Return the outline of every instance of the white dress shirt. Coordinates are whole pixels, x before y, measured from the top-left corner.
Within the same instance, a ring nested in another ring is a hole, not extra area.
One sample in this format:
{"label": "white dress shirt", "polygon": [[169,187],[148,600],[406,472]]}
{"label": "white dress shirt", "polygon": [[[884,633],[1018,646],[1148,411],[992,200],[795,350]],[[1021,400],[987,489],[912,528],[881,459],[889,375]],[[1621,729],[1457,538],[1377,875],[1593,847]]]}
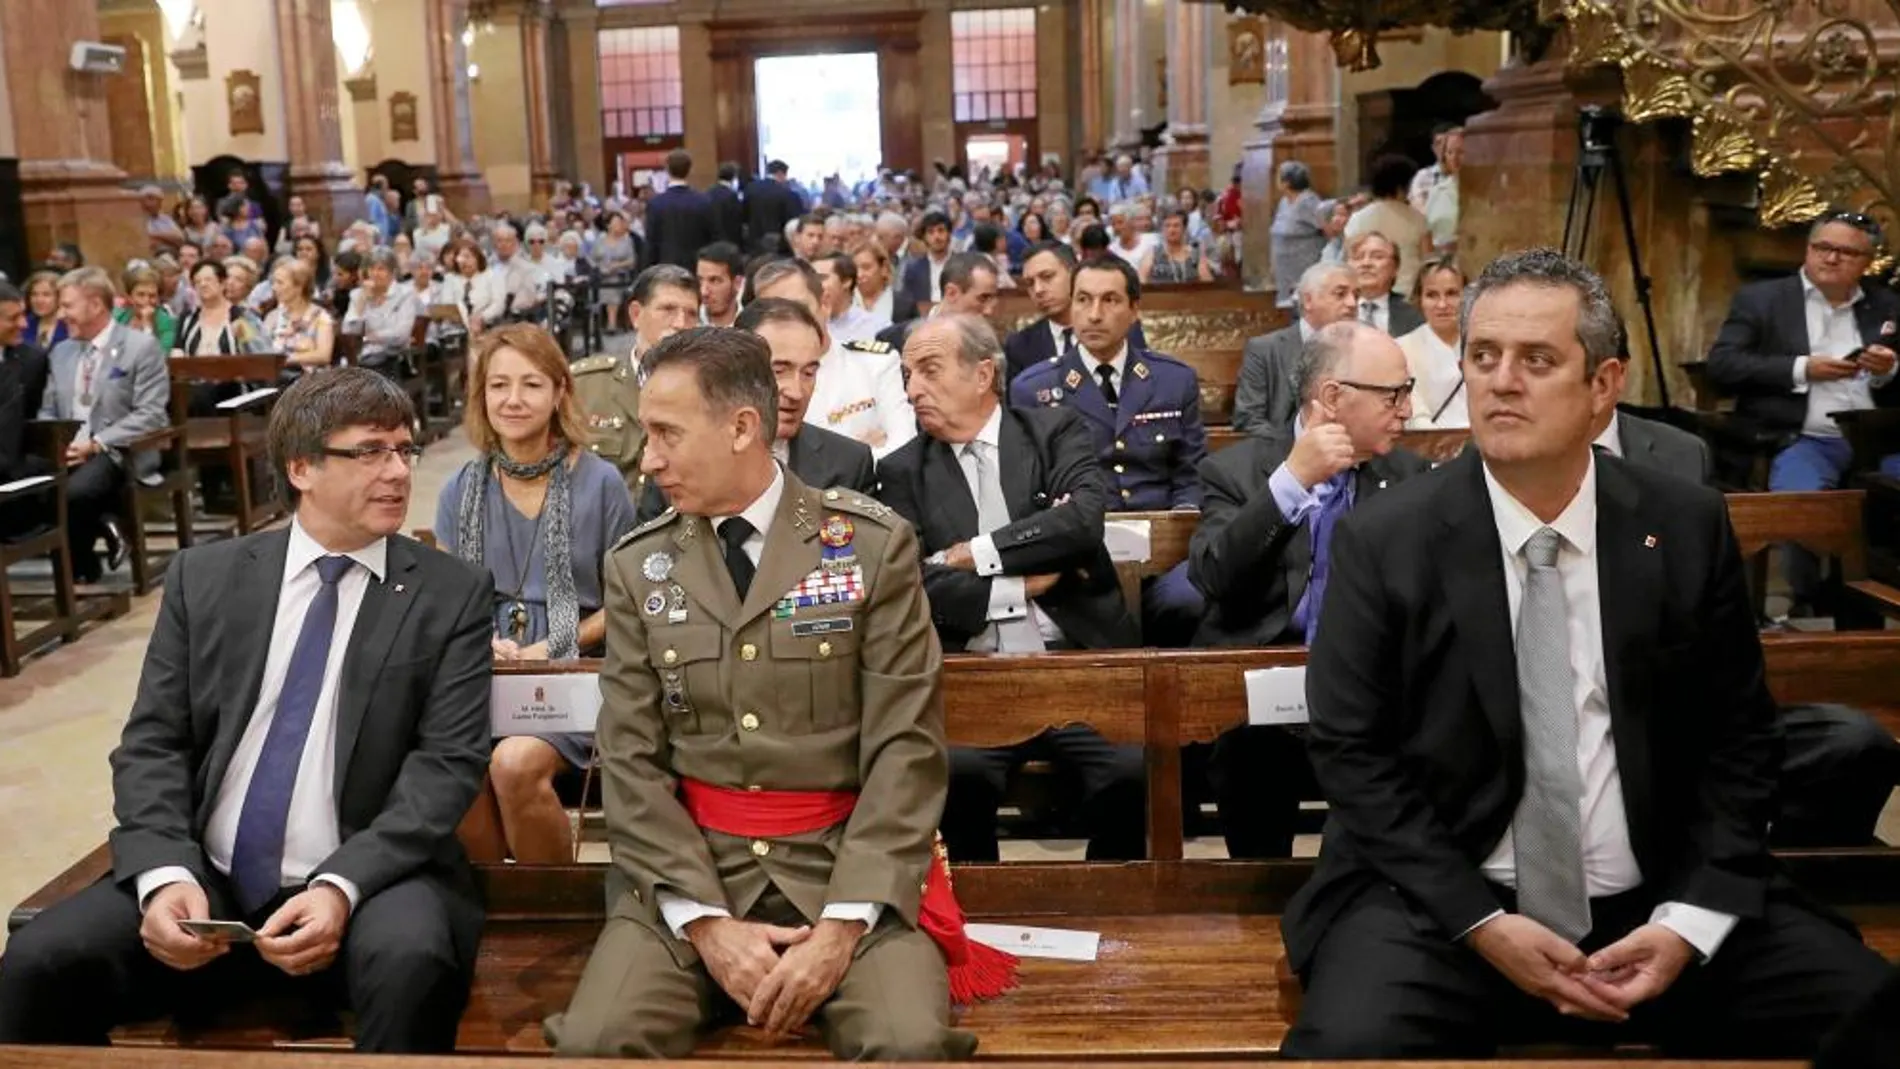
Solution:
{"label": "white dress shirt", "polygon": [[946,253],[942,259],[927,255],[929,268],[930,299],[934,302],[941,301],[943,296],[942,291],[941,277],[950,254]]}
{"label": "white dress shirt", "polygon": [[861,291],[855,291],[853,295],[854,306],[869,315],[871,321],[874,325],[873,333],[891,325],[894,321],[894,285],[887,284],[876,299],[868,304],[863,300]]}
{"label": "white dress shirt", "polygon": [[881,328],[873,315],[851,304],[840,316],[829,321],[829,333],[837,345],[873,339]]}
{"label": "white dress shirt", "polygon": [[1063,355],[1076,344],[1076,336],[1072,325],[1061,325],[1050,319],[1048,323],[1048,329],[1050,333],[1057,359]]}
{"label": "white dress shirt", "polygon": [[73,437],[73,444],[83,444],[93,438],[93,430],[90,421],[91,409],[98,400],[110,372],[109,343],[114,331],[114,324],[109,323],[90,340],[74,371],[71,418],[81,424]]}
{"label": "white dress shirt", "polygon": [[868,443],[877,431],[883,431],[883,443],[870,445],[875,459],[880,460],[916,436],[916,419],[904,389],[901,364],[897,353],[877,353],[845,348],[834,337],[832,346],[819,363],[805,422]]}
{"label": "white dress shirt", "polygon": [[1604,430],[1593,442],[1594,447],[1601,448],[1613,456],[1620,458],[1624,457],[1620,435],[1620,415],[1613,407],[1611,420]]}
{"label": "white dress shirt", "polygon": [[1396,341],[1405,355],[1409,373],[1416,385],[1412,400],[1414,413],[1407,423],[1409,429],[1463,429],[1469,427],[1468,401],[1457,349],[1443,341],[1429,324],[1422,324]]}
{"label": "white dress shirt", "polygon": [[1811,383],[1806,375],[1809,355],[1840,358],[1862,346],[1862,342],[1855,311],[1865,294],[1857,287],[1847,303],[1835,307],[1809,279],[1804,270],[1799,275],[1804,295],[1804,309],[1810,353],[1796,357],[1793,370],[1793,393],[1807,393],[1807,407],[1801,433],[1812,437],[1841,438],[1842,432],[1830,413],[1841,411],[1871,409],[1875,407],[1872,390],[1886,385],[1893,377],[1891,373],[1876,379],[1863,369],[1849,378]]}
{"label": "white dress shirt", "polygon": [[[1023,577],[1003,575],[1003,564],[993,538],[993,531],[982,531],[968,542],[977,575],[991,578],[987,617],[991,625],[966,643],[966,650],[974,652],[1036,652],[1065,641],[1063,633],[1050,616],[1037,610],[1027,594]],[[973,445],[984,461],[982,471],[997,482],[997,497],[1001,499],[1000,427],[1003,409],[999,403],[971,442],[952,444],[972,498],[980,512],[984,489],[979,480],[979,468],[964,446]],[[932,563],[940,563],[940,554],[933,556]],[[1005,524],[1015,517],[1004,517]]]}
{"label": "white dress shirt", "polygon": [[[386,573],[387,542],[381,539],[346,555],[357,563],[339,580],[337,614],[321,685],[297,773],[287,819],[282,862],[282,886],[293,887],[309,881],[333,884],[345,894],[353,911],[361,895],[352,882],[330,872],[311,877],[312,871],[342,845],[335,798],[336,723],[341,671],[361,603],[372,577],[379,582]],[[305,617],[322,584],[314,563],[329,553],[292,520],[281,587],[257,703],[218,786],[205,833],[204,849],[214,868],[229,875],[243,803],[277,710],[292,654]],[[167,865],[138,875],[135,884],[141,906],[154,890],[174,882],[198,882],[187,868]]]}
{"label": "white dress shirt", "polygon": [[[741,547],[755,567],[760,563],[769,532],[778,511],[786,485],[784,467],[776,465],[773,480],[766,490],[738,515],[752,525],[753,530]],[[664,922],[677,938],[686,939],[686,926],[703,917],[731,917],[730,911],[725,907],[697,902],[661,889],[655,895]],[[863,902],[828,902],[821,911],[821,919],[863,922],[867,931],[875,925],[881,913],[882,904]],[[732,516],[712,517],[715,534]]]}
{"label": "white dress shirt", "polygon": [[1099,388],[1101,384],[1098,368],[1105,365],[1111,368],[1109,382],[1119,398],[1121,391],[1129,352],[1127,343],[1125,339],[1114,357],[1105,364],[1084,348],[1080,354],[1086,367],[1088,376]]}
{"label": "white dress shirt", "polygon": [[[1639,886],[1643,881],[1630,838],[1608,702],[1596,545],[1597,523],[1596,462],[1593,452],[1584,478],[1572,500],[1551,524],[1544,524],[1495,479],[1486,466],[1484,476],[1500,541],[1512,629],[1515,634],[1528,564],[1521,551],[1532,535],[1547,525],[1561,536],[1557,563],[1568,613],[1569,650],[1578,712],[1577,756],[1581,782],[1581,841],[1586,889],[1592,899],[1613,895]],[[1735,924],[1736,917],[1680,902],[1663,902],[1654,909],[1650,921],[1671,929],[1707,958],[1714,954]],[[1484,877],[1496,883],[1514,887],[1517,878],[1512,833],[1509,827],[1481,867]]]}

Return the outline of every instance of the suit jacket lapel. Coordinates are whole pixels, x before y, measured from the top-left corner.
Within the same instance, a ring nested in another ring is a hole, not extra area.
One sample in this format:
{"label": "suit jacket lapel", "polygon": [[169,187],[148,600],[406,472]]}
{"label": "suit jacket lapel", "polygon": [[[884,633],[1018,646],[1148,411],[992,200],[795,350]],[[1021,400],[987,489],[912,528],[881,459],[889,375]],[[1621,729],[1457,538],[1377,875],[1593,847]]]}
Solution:
{"label": "suit jacket lapel", "polygon": [[222,621],[226,646],[233,652],[237,671],[233,686],[226,688],[207,768],[209,785],[220,783],[234,750],[256,708],[283,584],[289,534],[287,528],[251,537],[245,553],[230,578],[230,591]]}
{"label": "suit jacket lapel", "polygon": [[1456,468],[1450,481],[1440,489],[1442,530],[1437,551],[1442,589],[1479,701],[1501,744],[1508,774],[1514,777],[1512,797],[1521,789],[1522,761],[1517,758],[1521,744],[1520,701],[1501,546],[1484,482],[1482,463],[1475,453],[1466,453],[1449,463]]}
{"label": "suit jacket lapel", "polygon": [[[1041,481],[1039,456],[1036,442],[1006,408],[999,429],[999,475],[1004,498],[1012,521],[1024,518],[1039,510],[1036,499]],[[1098,390],[1095,397],[1101,398]]]}
{"label": "suit jacket lapel", "polygon": [[1120,382],[1119,405],[1116,411],[1116,422],[1118,434],[1126,429],[1135,415],[1145,411],[1153,391],[1150,371],[1143,358],[1145,353],[1131,346]]}
{"label": "suit jacket lapel", "polygon": [[1060,383],[1074,399],[1076,410],[1093,422],[1111,429],[1115,427],[1116,419],[1100,389],[1099,382],[1089,364],[1093,363],[1092,359],[1085,363],[1079,347],[1062,357],[1057,371]]}
{"label": "suit jacket lapel", "polygon": [[1038,320],[1031,334],[1031,344],[1035,354],[1037,363],[1045,362],[1054,357],[1059,356],[1055,340],[1051,333],[1052,322],[1047,316]]}
{"label": "suit jacket lapel", "polygon": [[1795,331],[1794,337],[1785,340],[1790,347],[1786,351],[1803,353],[1814,352],[1815,340],[1809,337],[1805,290],[1801,274],[1788,277],[1780,298],[1782,307],[1775,321],[1788,325],[1787,329]]}
{"label": "suit jacket lapel", "polygon": [[[1598,544],[1596,549],[1604,672],[1618,767],[1633,840],[1653,826],[1647,785],[1652,781],[1646,702],[1639,698],[1650,690],[1649,655],[1661,639],[1657,626],[1666,579],[1661,553],[1640,513],[1640,493],[1619,462],[1599,457],[1597,463]],[[1638,857],[1648,856],[1642,843],[1633,843]]]}
{"label": "suit jacket lapel", "polygon": [[[968,483],[952,446],[931,438],[925,445],[922,474],[928,507],[939,510],[951,532],[949,540],[931,550],[941,549],[979,534],[979,508],[969,489]],[[1011,423],[1006,414],[1003,425]]]}
{"label": "suit jacket lapel", "polygon": [[1855,318],[1861,342],[1866,345],[1881,344],[1890,344],[1892,340],[1882,335],[1882,327],[1890,321],[1876,305],[1876,300],[1872,292],[1866,292],[1855,305]]}
{"label": "suit jacket lapel", "polygon": [[767,611],[819,564],[820,555],[817,537],[821,526],[830,516],[823,511],[822,494],[807,487],[788,473],[778,508],[767,535],[759,566],[739,614],[740,622],[748,621]]}
{"label": "suit jacket lapel", "polygon": [[372,578],[365,588],[342,667],[342,678],[338,696],[334,783],[338,804],[346,781],[346,774],[377,678],[389,656],[406,615],[421,593],[417,588],[415,552],[412,543],[398,536],[387,539],[385,576],[379,581]]}

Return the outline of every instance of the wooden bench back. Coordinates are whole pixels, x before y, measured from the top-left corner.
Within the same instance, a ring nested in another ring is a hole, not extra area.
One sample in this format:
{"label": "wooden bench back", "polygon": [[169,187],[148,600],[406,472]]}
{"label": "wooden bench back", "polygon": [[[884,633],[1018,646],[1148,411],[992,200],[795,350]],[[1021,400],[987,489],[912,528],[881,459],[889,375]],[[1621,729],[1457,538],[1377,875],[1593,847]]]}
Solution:
{"label": "wooden bench back", "polygon": [[1244,356],[1240,348],[1210,348],[1206,349],[1181,349],[1168,353],[1194,370],[1198,381],[1202,420],[1204,425],[1212,427],[1231,423],[1236,390]]}
{"label": "wooden bench back", "polygon": [[1740,493],[1727,495],[1730,519],[1744,558],[1752,558],[1778,543],[1793,542],[1817,554],[1839,560],[1841,579],[1851,581],[1866,577],[1865,540],[1862,519],[1865,492],[1860,490],[1807,492]]}
{"label": "wooden bench back", "polygon": [[176,356],[168,358],[168,375],[173,384],[215,383],[219,384],[240,383],[276,384],[285,362],[284,353],[263,354],[203,355],[199,356]]}

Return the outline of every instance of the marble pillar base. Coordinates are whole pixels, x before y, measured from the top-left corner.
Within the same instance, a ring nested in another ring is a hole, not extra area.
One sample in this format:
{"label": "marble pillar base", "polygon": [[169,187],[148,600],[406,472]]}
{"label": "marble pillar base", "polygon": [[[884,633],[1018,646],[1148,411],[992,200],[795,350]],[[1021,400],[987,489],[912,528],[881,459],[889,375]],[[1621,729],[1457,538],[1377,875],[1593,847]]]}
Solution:
{"label": "marble pillar base", "polygon": [[[1464,164],[1459,178],[1461,205],[1485,205],[1485,211],[1460,211],[1459,256],[1473,270],[1506,251],[1540,245],[1559,246],[1576,162],[1579,97],[1566,80],[1565,62],[1559,58],[1505,69],[1485,83],[1485,90],[1500,106],[1473,116],[1466,123]],[[1607,198],[1599,207],[1597,224],[1616,221],[1602,211],[1614,206]]]}
{"label": "marble pillar base", "polygon": [[1154,175],[1152,184],[1158,195],[1164,192],[1171,197],[1181,188],[1192,188],[1198,191],[1207,189],[1212,185],[1210,173],[1211,152],[1207,137],[1202,134],[1180,136],[1171,144],[1164,145],[1155,152],[1153,159]]}
{"label": "marble pillar base", "polygon": [[531,181],[532,211],[545,211],[547,206],[553,195],[556,183],[563,177],[559,172],[551,169],[532,172]]}
{"label": "marble pillar base", "polygon": [[292,195],[303,197],[309,214],[320,222],[324,235],[340,235],[351,223],[368,217],[363,186],[348,168],[337,163],[313,166],[294,165],[289,170],[286,185],[286,200]]}
{"label": "marble pillar base", "polygon": [[475,215],[490,213],[493,208],[493,200],[486,181],[479,173],[444,170],[439,174],[436,188],[446,201],[450,210],[456,217],[465,221]]}
{"label": "marble pillar base", "polygon": [[35,265],[44,261],[55,244],[68,241],[77,245],[89,264],[105,265],[114,272],[129,259],[151,255],[136,191],[124,187],[125,174],[112,164],[87,160],[25,160],[19,166],[19,186],[28,259]]}
{"label": "marble pillar base", "polygon": [[1249,289],[1271,289],[1273,281],[1269,230],[1280,195],[1277,174],[1280,163],[1298,159],[1311,170],[1314,188],[1325,198],[1339,195],[1336,161],[1336,109],[1330,105],[1291,106],[1257,123],[1258,135],[1242,145],[1243,240],[1242,247],[1243,280]]}

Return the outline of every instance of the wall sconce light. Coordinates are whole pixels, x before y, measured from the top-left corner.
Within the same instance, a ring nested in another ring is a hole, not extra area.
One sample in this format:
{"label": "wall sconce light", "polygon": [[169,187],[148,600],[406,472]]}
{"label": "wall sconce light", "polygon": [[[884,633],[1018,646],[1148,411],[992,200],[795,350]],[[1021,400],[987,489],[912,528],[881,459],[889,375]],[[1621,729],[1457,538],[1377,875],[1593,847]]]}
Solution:
{"label": "wall sconce light", "polygon": [[480,69],[477,63],[472,62],[468,64],[466,73],[469,80],[474,81],[479,80],[480,74]]}

